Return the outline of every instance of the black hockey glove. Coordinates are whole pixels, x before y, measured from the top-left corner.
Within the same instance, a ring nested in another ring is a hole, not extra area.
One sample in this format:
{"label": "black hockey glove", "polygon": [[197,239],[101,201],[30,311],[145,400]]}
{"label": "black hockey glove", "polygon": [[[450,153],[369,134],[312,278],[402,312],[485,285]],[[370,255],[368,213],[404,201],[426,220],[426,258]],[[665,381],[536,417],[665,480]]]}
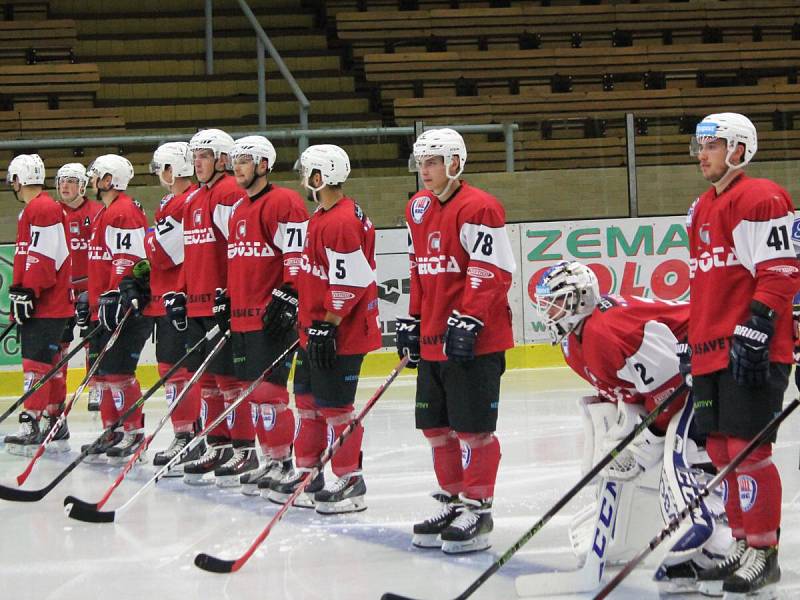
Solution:
{"label": "black hockey glove", "polygon": [[677,343],[676,352],[679,362],[679,371],[687,387],[692,388],[691,362],[692,356],[691,346],[686,342]]}
{"label": "black hockey glove", "polygon": [[219,327],[221,333],[230,329],[231,307],[231,301],[226,289],[216,288],[216,292],[213,309],[212,308],[213,315]]}
{"label": "black hockey glove", "polygon": [[473,317],[466,315],[462,315],[456,311],[453,312],[447,321],[447,328],[444,338],[444,352],[448,359],[457,362],[467,362],[475,359],[474,348],[477,337],[483,326],[481,321]]}
{"label": "black hockey glove", "polygon": [[769,372],[769,344],[774,331],[774,326],[772,320],[772,311],[765,307],[753,313],[748,321],[735,327],[730,352],[730,367],[733,378],[739,385],[752,387],[762,385],[766,382]]}
{"label": "black hockey glove", "polygon": [[311,326],[307,330],[308,339],[307,346],[307,352],[310,364],[314,367],[320,369],[329,369],[334,366],[336,359],[336,336],[337,326],[332,323],[326,321],[314,320]]}
{"label": "black hockey glove", "polygon": [[99,320],[103,327],[109,331],[115,330],[124,312],[120,304],[120,292],[117,290],[110,290],[100,295],[98,312]]}
{"label": "black hockey glove", "polygon": [[266,333],[274,337],[282,337],[295,326],[298,310],[298,295],[296,290],[287,283],[278,288],[272,290],[272,298],[266,309],[262,320],[264,324]]}
{"label": "black hockey glove", "polygon": [[396,319],[396,346],[400,359],[408,355],[408,359],[407,367],[413,369],[417,368],[420,358],[420,322],[419,318],[409,317],[400,317]]}
{"label": "black hockey glove", "polygon": [[75,317],[77,326],[83,329],[88,328],[90,321],[91,314],[88,295],[88,291],[84,291],[79,294],[75,304]]}
{"label": "black hockey glove", "polygon": [[32,289],[19,286],[10,286],[9,290],[10,314],[16,323],[21,324],[33,317],[35,296]]}
{"label": "black hockey glove", "polygon": [[182,292],[168,292],[162,296],[164,304],[165,312],[167,317],[171,322],[173,326],[177,331],[181,332],[186,330],[188,325],[186,303],[186,294]]}
{"label": "black hockey glove", "polygon": [[139,314],[144,308],[150,300],[150,293],[149,288],[146,288],[143,282],[131,276],[126,276],[120,281],[119,288],[119,303],[123,314],[131,307],[133,314]]}

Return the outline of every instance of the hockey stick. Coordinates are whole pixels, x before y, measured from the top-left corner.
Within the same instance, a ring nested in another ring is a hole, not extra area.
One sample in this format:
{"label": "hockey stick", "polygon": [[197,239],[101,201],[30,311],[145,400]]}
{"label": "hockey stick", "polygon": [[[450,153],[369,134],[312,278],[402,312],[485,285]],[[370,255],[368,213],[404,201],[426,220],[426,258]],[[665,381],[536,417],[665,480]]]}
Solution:
{"label": "hockey stick", "polygon": [[[622,452],[629,443],[661,414],[679,397],[686,391],[686,386],[682,383],[659,405],[644,417],[642,421],[590,470],[545,514],[463,592],[453,600],[463,600],[469,597],[509,560],[523,546],[534,536],[573,498],[613,460]],[[414,600],[405,596],[388,592],[382,595],[381,600]]]}
{"label": "hockey stick", "polygon": [[295,350],[299,344],[299,341],[295,341],[254,381],[216,418],[204,427],[202,431],[198,434],[132,496],[116,510],[108,511],[93,510],[91,505],[82,506],[80,516],[83,521],[100,523],[107,522],[114,522],[117,516],[127,511],[139,496],[165,476],[168,471],[187,454],[191,452],[203,439],[247,398],[264,378],[268,377],[275,367]]}
{"label": "hockey stick", "polygon": [[108,341],[86,374],[83,380],[63,409],[56,422],[51,428],[47,435],[37,449],[33,457],[24,471],[17,476],[16,481],[19,486],[23,485],[38,460],[44,453],[47,447],[64,423],[74,403],[81,395],[86,386],[97,370],[104,357],[107,353],[115,344],[125,324],[132,313],[132,309],[129,308],[111,335]]}
{"label": "hockey stick", "polygon": [[759,446],[765,442],[785,419],[800,405],[800,398],[794,400],[778,414],[722,469],[716,475],[708,484],[697,490],[697,495],[634,557],[625,566],[594,598],[594,600],[603,600],[612,591],[632,572],[634,568],[679,527],[682,521],[694,510],[698,508],[703,499],[714,489]]}
{"label": "hockey stick", "polygon": [[192,375],[179,394],[174,400],[151,434],[145,438],[136,451],[130,458],[107,491],[97,503],[89,503],[70,495],[64,499],[65,512],[69,517],[79,520],[90,522],[95,522],[90,519],[83,518],[86,513],[96,512],[103,507],[114,491],[132,469],[140,457],[161,429],[170,418],[176,408],[205,371],[213,359],[221,350],[230,337],[230,333],[227,329],[224,334]]}
{"label": "hockey stick", "polygon": [[11,322],[0,334],[0,342],[1,342],[9,335],[11,331],[17,324],[16,322]]}
{"label": "hockey stick", "polygon": [[194,562],[196,566],[206,571],[217,573],[229,573],[238,571],[248,560],[292,505],[294,501],[318,475],[330,460],[335,452],[343,445],[344,441],[361,422],[396,377],[408,363],[408,356],[404,356],[357,415],[323,453],[318,461],[293,492],[243,555],[234,560],[225,560],[203,553],[196,555]]}
{"label": "hockey stick", "polygon": [[77,467],[105,437],[118,427],[139,407],[148,399],[178,370],[191,354],[198,350],[205,341],[210,339],[219,333],[218,328],[213,328],[206,335],[206,337],[201,339],[191,348],[138,400],[113,423],[105,429],[95,441],[84,449],[56,478],[43,488],[36,490],[23,490],[0,485],[0,499],[13,501],[28,502],[33,502],[41,500]]}
{"label": "hockey stick", "polygon": [[58,373],[65,364],[83,348],[87,345],[91,338],[101,331],[103,325],[97,325],[86,337],[81,340],[79,344],[64,356],[39,380],[35,383],[0,416],[0,423],[15,411],[27,399]]}

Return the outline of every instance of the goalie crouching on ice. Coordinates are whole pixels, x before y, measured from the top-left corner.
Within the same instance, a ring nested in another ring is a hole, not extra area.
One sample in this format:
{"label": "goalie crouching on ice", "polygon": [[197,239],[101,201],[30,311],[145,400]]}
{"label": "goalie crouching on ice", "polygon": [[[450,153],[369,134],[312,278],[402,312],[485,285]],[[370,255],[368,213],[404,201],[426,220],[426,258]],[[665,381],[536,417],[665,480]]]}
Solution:
{"label": "goalie crouching on ice", "polygon": [[[651,411],[683,382],[675,347],[688,336],[689,303],[612,295],[601,296],[596,275],[580,262],[562,262],[545,271],[536,287],[535,304],[555,344],[560,342],[567,365],[596,388],[596,395],[579,399],[586,434],[582,469],[585,474]],[[686,506],[713,468],[699,437],[692,432],[693,405],[678,397],[656,420],[630,443],[604,470],[598,489],[598,501],[576,514],[569,531],[573,549],[583,562],[597,565],[595,577],[599,583],[603,563],[626,562],[663,526],[654,521],[660,511],[664,523]],[[674,536],[675,542],[654,575],[663,593],[698,591],[703,573],[723,557],[733,541],[729,527],[718,520],[725,516],[722,497],[712,493]]]}

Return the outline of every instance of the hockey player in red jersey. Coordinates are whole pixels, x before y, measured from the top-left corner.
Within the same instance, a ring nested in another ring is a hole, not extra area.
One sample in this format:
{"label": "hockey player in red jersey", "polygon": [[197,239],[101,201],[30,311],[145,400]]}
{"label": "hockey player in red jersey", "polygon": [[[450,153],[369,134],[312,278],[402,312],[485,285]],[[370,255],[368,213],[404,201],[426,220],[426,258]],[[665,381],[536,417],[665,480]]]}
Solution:
{"label": "hockey player in red jersey", "polygon": [[[227,288],[227,255],[228,223],[235,204],[243,194],[233,177],[226,172],[230,152],[234,143],[230,135],[218,129],[206,129],[195,134],[189,143],[199,188],[187,197],[183,215],[184,245],[184,263],[176,289],[163,295],[166,315],[177,329],[186,331],[186,344],[192,347],[217,325],[213,312],[216,289]],[[239,386],[234,373],[231,346],[227,343],[198,381],[201,389],[200,418],[203,423],[212,421],[223,412],[226,403],[234,401],[238,394]],[[215,479],[206,477],[231,461],[240,459],[242,451],[233,449],[228,425],[224,422],[209,433],[207,450],[198,460],[186,463],[184,467],[184,483],[202,485],[213,483]],[[216,342],[205,342],[205,348],[193,354],[186,362],[188,371],[194,372]]]}
{"label": "hockey player in red jersey", "polygon": [[[375,229],[355,201],[344,194],[342,187],[350,173],[349,158],[344,150],[335,145],[314,145],[302,153],[297,165],[304,186],[319,205],[309,221],[296,283],[299,296],[298,318],[301,349],[298,353],[294,378],[294,392],[300,423],[295,442],[295,459],[298,467],[280,480],[272,482],[268,497],[273,502],[284,503],[319,459],[327,444],[327,432],[329,427],[337,437],[354,417],[353,404],[364,355],[381,346],[375,275]],[[326,487],[322,471],[296,501],[297,506],[314,507],[318,513],[333,514],[365,510],[366,487],[362,474],[361,448],[364,429],[359,423],[332,458],[332,470],[337,479]]]}
{"label": "hockey player in red jersey", "polygon": [[[60,341],[68,319],[72,313],[70,286],[71,267],[64,225],[64,214],[60,205],[44,191],[45,167],[40,157],[34,154],[15,156],[7,170],[7,178],[16,198],[25,205],[19,216],[12,279],[9,291],[10,318],[19,325],[25,391],[29,389],[49,371],[60,350]],[[5,437],[6,450],[12,454],[31,456],[55,423],[60,411],[60,403],[51,401],[52,378],[24,401],[24,409],[19,416],[20,430],[16,434]],[[67,441],[69,435],[65,422],[50,446],[57,450],[70,450]]]}
{"label": "hockey player in red jersey", "polygon": [[[55,182],[59,198],[66,215],[66,232],[72,264],[72,276],[71,285],[75,301],[88,289],[88,254],[93,220],[102,207],[102,203],[85,197],[88,181],[85,167],[79,163],[66,163],[58,170]],[[52,392],[52,403],[61,403],[65,401],[67,368],[66,363],[60,374],[53,379]],[[63,353],[69,345],[74,339],[75,315],[67,323],[61,345]],[[99,410],[100,397],[92,393],[95,388],[90,387],[89,410],[95,411]],[[82,326],[79,331],[85,336],[87,329]]]}
{"label": "hockey player in red jersey", "polygon": [[[165,375],[169,370],[186,352],[186,332],[177,330],[165,314],[163,296],[177,287],[183,263],[184,253],[184,236],[183,221],[184,209],[187,198],[199,187],[190,180],[194,173],[193,158],[187,142],[169,142],[157,147],[151,162],[151,172],[157,175],[162,186],[170,191],[162,199],[154,216],[154,226],[147,230],[144,247],[150,266],[150,282],[151,300],[144,310],[144,314],[154,319],[156,335],[156,358],[160,376]],[[168,449],[155,453],[153,466],[163,467],[192,440],[198,421],[200,397],[200,386],[194,386],[171,415],[174,437]],[[167,403],[171,404],[181,392],[190,376],[187,369],[182,367],[168,379],[164,387]],[[184,464],[200,457],[204,450],[201,443],[167,472],[166,477],[182,477]]]}
{"label": "hockey player in red jersey", "polygon": [[414,145],[413,156],[425,187],[409,201],[406,212],[410,246],[411,278],[410,317],[397,319],[397,352],[410,358],[409,366],[418,366],[416,401],[416,424],[432,447],[434,471],[441,490],[432,495],[442,505],[436,516],[414,525],[414,546],[440,548],[449,554],[483,550],[489,547],[489,534],[493,528],[491,513],[495,482],[500,460],[500,444],[495,434],[501,377],[505,370],[505,350],[514,346],[507,295],[516,266],[505,227],[505,211],[498,199],[460,179],[468,154],[462,137],[452,129],[431,129],[420,135]]}
{"label": "hockey player in red jersey", "polygon": [[[216,315],[221,328],[231,328],[235,371],[242,390],[251,384],[296,338],[297,294],[295,282],[308,223],[308,215],[301,197],[294,191],[276,186],[269,181],[269,174],[275,164],[276,152],[271,143],[263,136],[246,136],[236,141],[230,155],[235,179],[244,192],[230,219],[228,245],[228,290],[217,289]],[[291,451],[295,422],[286,385],[292,361],[292,354],[257,386],[246,402],[241,403],[232,416],[231,436],[234,446],[240,453],[239,459],[216,472],[218,486],[234,486],[241,484],[243,493],[249,495],[268,494],[271,481],[281,478],[292,469]],[[259,469],[255,446],[256,435],[266,460]]]}
{"label": "hockey player in red jersey", "polygon": [[[685,364],[691,362],[696,423],[708,434],[707,450],[716,467],[723,468],[782,407],[792,359],[791,301],[800,286],[800,266],[790,242],[794,208],[788,192],[770,180],[751,178],[743,171],[757,151],[757,130],[748,118],[736,113],[709,114],[698,125],[691,146],[704,178],[713,185],[692,204],[687,217],[690,256],[691,304],[688,347],[680,355]],[[779,472],[772,460],[772,443],[760,445],[725,481],[727,488],[726,512],[737,544],[723,564],[699,575],[709,593],[748,594],[769,593],[781,576],[777,560],[781,505],[781,481]],[[724,299],[725,310],[720,311],[720,299]]]}
{"label": "hockey player in red jersey", "polygon": [[[535,304],[554,344],[560,342],[565,360],[572,370],[595,388],[597,395],[580,398],[585,428],[584,473],[592,467],[639,424],[641,416],[650,412],[678,388],[682,382],[675,346],[686,338],[689,324],[689,303],[662,301],[630,296],[600,295],[597,278],[590,268],[578,262],[561,262],[545,271],[536,285]],[[606,513],[600,512],[600,502],[583,514],[591,528],[582,528],[591,535],[581,550],[587,554],[587,563],[626,560],[652,537],[652,521],[660,507],[665,524],[689,503],[705,474],[698,470],[711,462],[702,447],[704,440],[692,432],[692,402],[687,403],[688,389],[607,466],[599,489]],[[729,529],[715,522],[724,512],[721,499],[713,496],[703,502],[682,531],[655,576],[662,593],[697,591],[697,571],[713,566],[726,553],[732,541]],[[614,527],[604,532],[603,514],[613,514]],[[593,543],[604,535],[611,541],[606,545]],[[612,494],[606,494],[606,481],[614,486]],[[579,518],[570,531],[581,531]]]}
{"label": "hockey player in red jersey", "polygon": [[[139,262],[145,258],[144,243],[147,220],[142,208],[125,192],[134,173],[131,163],[122,156],[109,154],[97,157],[86,172],[104,207],[94,219],[89,251],[89,281],[88,298],[92,319],[103,325],[103,332],[90,340],[90,361],[95,361],[130,305],[134,313],[126,322],[118,339],[105,355],[97,371],[96,382],[101,398],[100,413],[104,428],[108,427],[142,396],[135,372],[140,353],[152,329],[152,319],[141,314],[147,302],[149,291],[141,280]],[[144,416],[140,407],[132,413],[118,430],[111,432],[103,442],[91,449],[87,460],[114,463],[124,462],[136,451],[144,439]]]}

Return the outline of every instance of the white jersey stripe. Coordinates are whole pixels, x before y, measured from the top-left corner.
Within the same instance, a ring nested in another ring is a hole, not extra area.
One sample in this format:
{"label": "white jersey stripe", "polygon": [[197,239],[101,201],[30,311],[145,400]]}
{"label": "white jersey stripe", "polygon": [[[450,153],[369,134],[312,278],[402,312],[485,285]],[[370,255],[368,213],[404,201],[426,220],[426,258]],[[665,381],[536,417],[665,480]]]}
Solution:
{"label": "white jersey stripe", "polygon": [[341,285],[361,288],[365,288],[376,281],[376,277],[361,248],[349,253],[340,253],[327,248],[325,249],[329,264],[328,277],[331,285]]}
{"label": "white jersey stripe", "polygon": [[644,394],[658,389],[678,373],[678,359],[675,353],[675,349],[678,341],[669,327],[663,323],[652,321],[645,322],[641,345],[633,355],[627,358],[623,367],[617,372],[617,376],[621,379],[632,383],[638,392]]}
{"label": "white jersey stripe", "polygon": [[145,229],[142,227],[130,229],[107,226],[105,232],[105,242],[112,255],[125,254],[137,256],[141,258],[145,258],[144,240],[145,236]]}
{"label": "white jersey stripe", "polygon": [[509,238],[505,227],[490,227],[482,224],[464,223],[461,228],[460,235],[460,241],[462,246],[472,260],[486,262],[510,273],[515,272],[516,266]]}
{"label": "white jersey stripe", "polygon": [[43,227],[39,226],[31,225],[30,230],[30,235],[31,241],[27,250],[29,254],[34,252],[50,258],[54,261],[56,270],[59,270],[69,255],[64,228],[62,223],[57,223],[52,225]]}
{"label": "white jersey stripe", "polygon": [[796,258],[791,240],[791,234],[793,222],[793,215],[790,211],[784,216],[771,219],[767,221],[754,221],[742,220],[734,228],[732,234],[737,257],[743,266],[749,270],[751,275],[755,276],[756,268],[759,263],[769,260],[785,258]]}

